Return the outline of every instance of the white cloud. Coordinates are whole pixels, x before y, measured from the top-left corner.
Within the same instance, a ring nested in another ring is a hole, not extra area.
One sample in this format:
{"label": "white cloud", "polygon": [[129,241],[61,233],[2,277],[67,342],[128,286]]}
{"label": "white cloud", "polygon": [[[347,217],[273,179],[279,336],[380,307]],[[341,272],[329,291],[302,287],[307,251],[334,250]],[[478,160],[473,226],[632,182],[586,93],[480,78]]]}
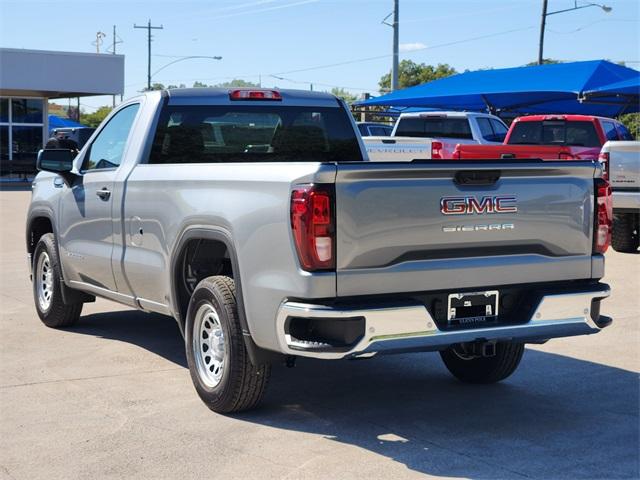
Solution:
{"label": "white cloud", "polygon": [[420,42],[415,42],[413,43],[408,43],[400,44],[399,47],[399,51],[402,52],[407,52],[424,49],[428,46]]}

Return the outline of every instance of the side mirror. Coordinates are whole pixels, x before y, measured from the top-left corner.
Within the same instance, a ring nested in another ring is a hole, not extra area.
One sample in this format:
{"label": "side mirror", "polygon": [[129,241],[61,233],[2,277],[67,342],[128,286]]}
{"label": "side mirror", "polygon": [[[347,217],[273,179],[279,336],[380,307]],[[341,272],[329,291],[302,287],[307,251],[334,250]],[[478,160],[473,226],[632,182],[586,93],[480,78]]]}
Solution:
{"label": "side mirror", "polygon": [[39,151],[36,166],[38,170],[47,171],[61,174],[65,174],[71,172],[75,156],[72,150],[66,149],[44,149]]}

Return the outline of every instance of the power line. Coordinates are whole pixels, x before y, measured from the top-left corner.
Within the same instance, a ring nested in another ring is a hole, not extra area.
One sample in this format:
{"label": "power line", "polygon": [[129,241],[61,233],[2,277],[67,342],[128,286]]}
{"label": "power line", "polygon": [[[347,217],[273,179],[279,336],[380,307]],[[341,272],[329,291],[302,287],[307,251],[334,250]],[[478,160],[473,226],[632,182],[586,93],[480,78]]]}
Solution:
{"label": "power line", "polygon": [[[267,74],[269,76],[280,76],[290,74],[354,64],[370,61],[389,58],[393,54],[384,54],[375,56],[361,58],[326,64]],[[509,34],[533,29],[536,26],[527,26],[518,28],[452,41],[424,47],[411,50],[412,53],[419,51],[429,50],[446,47]],[[172,79],[164,81],[188,81],[221,80],[239,78],[259,78],[261,73],[253,73],[251,74],[240,74],[229,76],[205,77],[186,79]],[[312,83],[323,86],[327,86],[367,91],[364,89],[325,84],[316,82],[300,81],[300,83]],[[127,87],[142,84],[142,82],[139,82],[126,85]],[[168,57],[180,57],[178,56],[164,55]],[[285,80],[292,81],[290,78]]]}
{"label": "power line", "polygon": [[[411,50],[411,53],[418,51],[428,50],[461,44],[483,39],[485,39],[517,32],[534,29],[534,25],[525,27],[498,32],[490,34],[473,37],[456,41],[448,42]],[[387,58],[393,55],[391,54],[385,54],[376,56],[368,57],[346,61],[303,68],[299,69],[280,72],[275,73],[275,75],[283,75],[327,68],[365,62],[375,60]]]}

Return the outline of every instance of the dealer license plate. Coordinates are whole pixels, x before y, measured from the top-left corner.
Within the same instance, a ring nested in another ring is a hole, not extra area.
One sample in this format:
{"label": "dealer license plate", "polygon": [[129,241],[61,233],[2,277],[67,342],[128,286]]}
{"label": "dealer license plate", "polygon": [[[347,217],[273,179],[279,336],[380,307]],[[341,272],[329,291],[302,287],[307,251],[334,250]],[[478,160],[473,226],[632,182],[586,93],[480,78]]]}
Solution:
{"label": "dealer license plate", "polygon": [[450,325],[467,325],[495,320],[498,315],[499,297],[499,292],[495,290],[493,291],[457,293],[448,295],[448,307],[447,320]]}

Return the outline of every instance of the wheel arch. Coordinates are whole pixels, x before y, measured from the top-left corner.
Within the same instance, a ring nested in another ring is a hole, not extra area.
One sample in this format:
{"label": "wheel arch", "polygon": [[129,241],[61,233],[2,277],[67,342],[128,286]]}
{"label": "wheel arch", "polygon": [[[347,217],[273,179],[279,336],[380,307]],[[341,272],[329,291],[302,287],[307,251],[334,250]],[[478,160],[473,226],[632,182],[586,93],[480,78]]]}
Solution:
{"label": "wheel arch", "polygon": [[251,362],[256,365],[270,362],[276,354],[258,347],[253,340],[247,321],[240,271],[237,254],[231,233],[227,230],[219,227],[196,226],[184,228],[174,247],[170,262],[170,281],[172,310],[183,336],[186,320],[186,316],[189,298],[185,298],[185,293],[181,291],[182,271],[182,260],[191,242],[201,240],[218,242],[225,246],[225,250],[228,255],[231,265],[232,275],[235,285],[238,315],[245,343]]}
{"label": "wheel arch", "polygon": [[[32,256],[39,240],[45,233],[53,233],[57,238],[57,233],[55,223],[53,219],[53,215],[51,211],[43,209],[30,211],[26,223],[26,245],[28,254]],[[59,250],[56,243],[56,249],[58,249],[58,257],[59,255]]]}
{"label": "wheel arch", "polygon": [[26,244],[29,262],[30,278],[33,274],[33,256],[38,243],[41,237],[49,232],[54,235],[54,244],[59,264],[60,276],[60,282],[62,298],[65,304],[69,305],[81,302],[86,303],[95,301],[95,296],[85,292],[70,288],[67,284],[65,279],[64,264],[60,251],[58,240],[58,235],[55,221],[53,211],[49,209],[40,208],[31,210],[28,214],[26,225]]}

